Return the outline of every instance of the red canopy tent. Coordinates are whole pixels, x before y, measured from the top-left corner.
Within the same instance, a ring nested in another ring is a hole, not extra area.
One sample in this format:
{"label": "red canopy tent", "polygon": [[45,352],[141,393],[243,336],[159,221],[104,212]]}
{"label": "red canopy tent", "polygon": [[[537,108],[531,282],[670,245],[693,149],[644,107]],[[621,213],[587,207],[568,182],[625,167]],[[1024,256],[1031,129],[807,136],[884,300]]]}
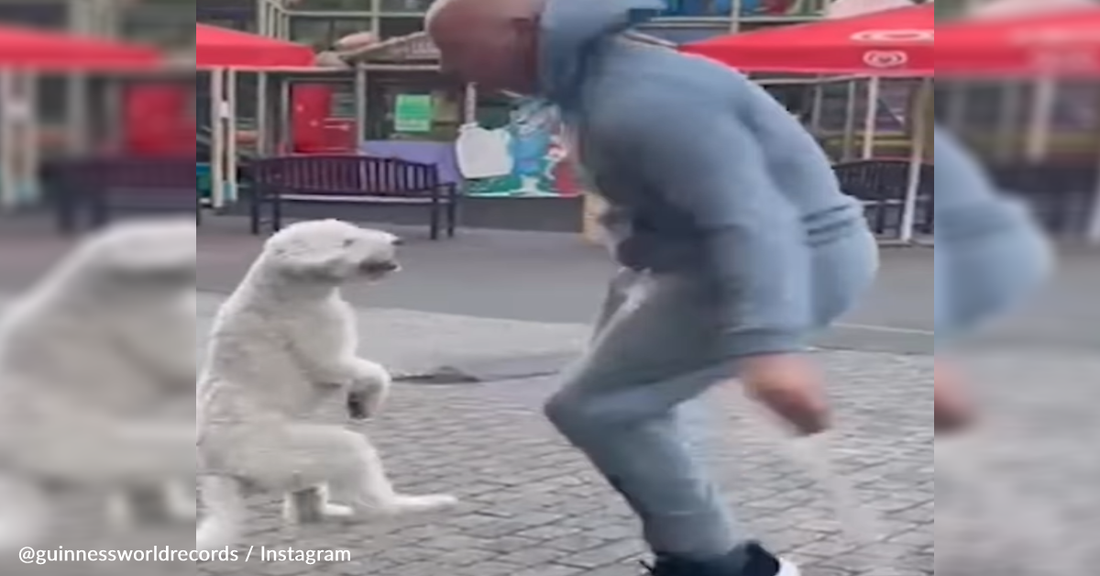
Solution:
{"label": "red canopy tent", "polygon": [[146,69],[158,66],[163,62],[162,55],[156,50],[150,47],[137,46],[96,38],[68,35],[15,27],[0,26],[0,67],[30,69],[52,72],[83,70],[113,70]]}
{"label": "red canopy tent", "polygon": [[315,58],[313,50],[308,46],[219,27],[196,24],[196,66],[202,68],[230,67],[261,68],[312,66]]}
{"label": "red canopy tent", "polygon": [[940,42],[937,48],[937,73],[956,74],[969,76],[978,75],[1013,76],[1017,75],[1100,76],[1100,9],[1090,8],[1042,14],[1029,14],[1025,17],[1002,18],[964,21],[939,27]]}
{"label": "red canopy tent", "polygon": [[702,55],[744,71],[813,74],[883,74],[917,76],[932,76],[936,73],[934,40],[935,28],[933,4],[884,11],[862,16],[725,36],[681,46],[684,52]]}

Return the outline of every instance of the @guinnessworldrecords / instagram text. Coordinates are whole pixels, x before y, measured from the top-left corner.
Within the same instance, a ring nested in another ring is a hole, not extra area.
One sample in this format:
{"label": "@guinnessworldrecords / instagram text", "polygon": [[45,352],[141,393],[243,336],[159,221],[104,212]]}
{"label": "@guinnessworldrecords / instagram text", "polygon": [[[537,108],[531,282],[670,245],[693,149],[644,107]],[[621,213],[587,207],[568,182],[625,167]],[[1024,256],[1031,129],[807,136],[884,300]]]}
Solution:
{"label": "@guinnessworldrecords / instagram text", "polygon": [[253,546],[245,550],[230,549],[214,550],[189,550],[161,547],[132,550],[92,550],[67,548],[60,546],[55,548],[42,548],[24,547],[19,552],[18,558],[21,563],[42,565],[52,563],[85,562],[230,562],[300,563],[310,565],[321,563],[339,563],[352,561],[350,550],[307,550],[290,547],[270,548],[263,546]]}

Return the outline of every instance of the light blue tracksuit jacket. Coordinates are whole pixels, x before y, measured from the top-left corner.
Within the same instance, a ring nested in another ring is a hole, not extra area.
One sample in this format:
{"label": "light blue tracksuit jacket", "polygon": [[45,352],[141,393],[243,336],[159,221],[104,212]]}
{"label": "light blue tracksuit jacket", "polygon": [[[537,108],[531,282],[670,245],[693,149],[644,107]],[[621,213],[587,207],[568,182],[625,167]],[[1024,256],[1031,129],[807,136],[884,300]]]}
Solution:
{"label": "light blue tracksuit jacket", "polygon": [[979,328],[984,323],[1000,316],[1017,305],[1050,274],[1052,263],[1052,251],[1046,238],[1027,210],[998,191],[975,160],[954,137],[938,127],[935,132],[935,279],[935,336],[938,349]]}
{"label": "light blue tracksuit jacket", "polygon": [[584,452],[630,503],[642,519],[648,542],[656,552],[703,560],[723,556],[745,539],[732,524],[721,498],[693,461],[681,433],[680,406],[717,383],[735,376],[737,362],[749,356],[803,351],[810,336],[848,310],[875,277],[878,253],[859,202],[841,192],[830,163],[812,136],[770,95],[744,76],[717,63],[622,38],[623,30],[659,13],[665,6],[658,0],[550,0],[542,16],[541,95],[558,106],[575,139],[582,171],[611,207],[606,220],[616,257],[626,270],[615,283],[592,348],[567,376],[564,388],[547,404],[547,413],[559,430]]}

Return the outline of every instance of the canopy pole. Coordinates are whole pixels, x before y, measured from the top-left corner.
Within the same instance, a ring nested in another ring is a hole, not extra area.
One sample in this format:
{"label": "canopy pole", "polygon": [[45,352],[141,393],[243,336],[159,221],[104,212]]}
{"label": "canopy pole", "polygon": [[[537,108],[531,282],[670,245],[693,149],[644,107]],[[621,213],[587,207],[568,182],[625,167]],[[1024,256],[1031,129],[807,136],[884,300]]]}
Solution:
{"label": "canopy pole", "polygon": [[19,170],[16,175],[20,182],[15,192],[17,204],[31,204],[37,201],[40,196],[39,176],[41,161],[41,138],[40,115],[38,106],[39,98],[39,78],[35,73],[27,72],[22,75],[21,80],[23,85],[20,90],[24,115],[21,119],[21,140],[20,145],[23,151],[21,158],[22,162]]}
{"label": "canopy pole", "polygon": [[225,110],[223,69],[210,69],[210,111],[212,135],[211,148],[211,181],[212,185],[211,198],[212,207],[216,210],[224,207],[226,175],[225,170],[225,151],[226,133],[224,120]]}
{"label": "canopy pole", "polygon": [[5,209],[13,206],[16,186],[16,156],[15,149],[17,145],[15,141],[14,114],[12,109],[15,107],[13,70],[0,69],[0,209]]}
{"label": "canopy pole", "polygon": [[881,94],[881,78],[876,76],[871,78],[868,82],[867,87],[867,96],[868,100],[867,104],[866,115],[864,119],[863,132],[863,139],[861,159],[868,160],[874,157],[877,123],[879,108],[879,101]]}
{"label": "canopy pole", "polygon": [[1036,82],[1033,105],[1030,111],[1026,145],[1026,157],[1029,162],[1037,162],[1043,160],[1048,154],[1050,145],[1051,127],[1057,97],[1058,85],[1056,79],[1050,76],[1043,76]]}
{"label": "canopy pole", "polygon": [[819,81],[814,84],[812,91],[812,100],[810,116],[810,131],[816,136],[820,134],[822,130],[823,111],[824,103],[824,95],[825,87],[818,77]]}
{"label": "canopy pole", "polygon": [[1016,82],[1012,83],[1002,88],[1003,99],[998,123],[996,152],[998,157],[1001,161],[1011,161],[1014,153],[1018,150],[1019,120],[1024,103],[1023,92],[1024,86]]}
{"label": "canopy pole", "polygon": [[859,84],[857,80],[848,81],[848,89],[845,113],[845,124],[843,138],[841,160],[848,161],[852,160],[854,156],[855,138],[858,106]]}
{"label": "canopy pole", "polygon": [[931,79],[924,79],[921,84],[918,95],[919,113],[913,117],[913,136],[911,144],[910,161],[900,235],[899,240],[904,243],[911,243],[915,238],[916,219],[919,206],[919,196],[922,171],[929,129],[924,112],[926,107],[925,103],[931,97],[933,86]]}
{"label": "canopy pole", "polygon": [[270,104],[270,80],[267,72],[262,70],[256,73],[257,87],[256,116],[256,136],[255,149],[257,157],[262,158],[272,155],[271,148],[272,130]]}
{"label": "canopy pole", "polygon": [[355,140],[354,145],[356,151],[360,150],[363,142],[368,141],[368,122],[369,82],[367,70],[361,65],[357,64],[355,68],[354,102],[355,108]]}
{"label": "canopy pole", "polygon": [[239,194],[238,185],[238,124],[237,120],[238,104],[238,73],[232,69],[227,69],[225,76],[225,120],[227,127],[226,150],[225,158],[226,166],[225,173],[226,183],[226,195],[223,202],[237,202]]}

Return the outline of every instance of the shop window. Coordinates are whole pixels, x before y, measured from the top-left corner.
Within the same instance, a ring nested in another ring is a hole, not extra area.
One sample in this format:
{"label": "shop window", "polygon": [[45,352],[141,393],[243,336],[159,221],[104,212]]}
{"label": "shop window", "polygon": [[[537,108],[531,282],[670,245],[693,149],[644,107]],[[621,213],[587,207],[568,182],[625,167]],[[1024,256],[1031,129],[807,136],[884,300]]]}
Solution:
{"label": "shop window", "polygon": [[379,32],[382,40],[410,35],[423,31],[423,19],[419,17],[386,17],[379,20]]}
{"label": "shop window", "polygon": [[319,50],[327,49],[342,37],[359,32],[372,31],[372,21],[368,18],[341,18],[319,17],[293,16],[291,20],[291,40],[310,45]]}
{"label": "shop window", "polygon": [[289,10],[312,11],[371,11],[374,0],[286,0],[286,5]]}
{"label": "shop window", "polygon": [[59,29],[68,27],[68,7],[66,2],[43,0],[24,0],[22,1],[6,1],[0,2],[0,21],[8,24],[29,26],[38,28]]}
{"label": "shop window", "polygon": [[379,11],[385,13],[411,13],[420,14],[426,12],[434,0],[379,0]]}

